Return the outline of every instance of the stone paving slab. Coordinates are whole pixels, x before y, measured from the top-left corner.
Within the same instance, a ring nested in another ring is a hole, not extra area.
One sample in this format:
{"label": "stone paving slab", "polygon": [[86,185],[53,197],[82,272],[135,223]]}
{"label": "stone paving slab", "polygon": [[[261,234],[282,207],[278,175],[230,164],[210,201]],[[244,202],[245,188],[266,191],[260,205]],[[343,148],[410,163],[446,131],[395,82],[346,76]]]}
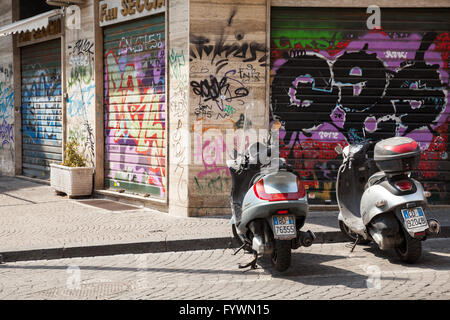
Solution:
{"label": "stone paving slab", "polygon": [[[86,205],[82,199],[70,199],[59,195],[49,186],[11,177],[0,176],[0,253],[4,261],[11,261],[37,259],[39,257],[56,259],[67,257],[104,255],[115,254],[210,249],[230,247],[231,231],[228,215],[211,217],[198,217],[185,218],[146,208],[138,208],[134,210],[112,211]],[[303,230],[312,230],[317,236],[316,243],[347,241],[338,228],[337,211],[311,211]],[[449,236],[450,218],[446,208],[430,211],[429,218],[435,217],[444,224],[443,236]]]}
{"label": "stone paving slab", "polygon": [[113,256],[14,262],[0,265],[0,299],[84,300],[88,299],[121,300],[149,299],[154,300],[213,300],[301,300],[370,300],[424,300],[429,299],[450,300],[450,238],[425,241],[421,260],[412,265],[402,264],[393,252],[381,251],[373,246],[358,246],[352,254],[344,243],[324,244],[314,244],[310,247],[293,250],[291,268],[282,273],[274,271],[268,259],[260,258],[257,269],[239,269],[237,264],[249,261],[252,256],[241,252],[236,255],[229,249],[118,255]]}

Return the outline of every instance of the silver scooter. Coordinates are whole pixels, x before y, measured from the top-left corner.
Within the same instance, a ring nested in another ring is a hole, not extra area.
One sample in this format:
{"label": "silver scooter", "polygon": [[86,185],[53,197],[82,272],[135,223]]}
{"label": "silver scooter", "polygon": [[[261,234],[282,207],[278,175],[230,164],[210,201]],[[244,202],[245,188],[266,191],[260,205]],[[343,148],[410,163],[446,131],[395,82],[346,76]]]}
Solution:
{"label": "silver scooter", "polygon": [[[312,231],[300,231],[304,224],[308,213],[308,204],[305,188],[298,173],[294,172],[284,159],[279,158],[275,150],[269,145],[257,142],[252,144],[243,154],[227,162],[232,178],[232,187],[230,199],[232,211],[231,225],[234,237],[241,246],[235,254],[242,249],[254,254],[254,260],[247,264],[238,266],[242,268],[250,267],[255,269],[258,257],[265,255],[270,255],[272,267],[281,272],[287,270],[291,263],[291,250],[303,246],[310,246],[316,237]],[[270,160],[265,165],[258,160],[261,154],[269,155]]]}
{"label": "silver scooter", "polygon": [[[417,142],[411,138],[403,137],[394,137],[379,141],[375,144],[371,142],[365,142],[361,144],[347,145],[344,149],[339,144],[335,150],[338,154],[342,154],[343,160],[338,172],[336,190],[338,203],[340,212],[338,218],[341,231],[354,241],[353,250],[357,243],[364,244],[374,241],[381,250],[394,249],[402,261],[408,263],[414,263],[420,258],[422,250],[421,242],[426,240],[427,236],[439,233],[440,225],[438,221],[434,219],[427,220],[425,213],[429,192],[424,191],[421,183],[411,177],[411,171],[417,168],[420,158],[420,150]],[[373,152],[373,157],[368,155]]]}

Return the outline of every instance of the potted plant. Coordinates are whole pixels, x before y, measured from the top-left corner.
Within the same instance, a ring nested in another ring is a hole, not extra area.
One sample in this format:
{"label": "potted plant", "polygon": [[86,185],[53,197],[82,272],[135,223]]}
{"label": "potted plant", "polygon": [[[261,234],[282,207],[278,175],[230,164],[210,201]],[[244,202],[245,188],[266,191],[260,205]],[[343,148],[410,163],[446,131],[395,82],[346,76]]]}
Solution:
{"label": "potted plant", "polygon": [[77,142],[71,139],[66,145],[64,161],[60,164],[50,164],[50,183],[56,192],[65,193],[71,198],[77,196],[86,196],[92,194],[94,167],[87,167],[86,160],[78,151],[79,146]]}

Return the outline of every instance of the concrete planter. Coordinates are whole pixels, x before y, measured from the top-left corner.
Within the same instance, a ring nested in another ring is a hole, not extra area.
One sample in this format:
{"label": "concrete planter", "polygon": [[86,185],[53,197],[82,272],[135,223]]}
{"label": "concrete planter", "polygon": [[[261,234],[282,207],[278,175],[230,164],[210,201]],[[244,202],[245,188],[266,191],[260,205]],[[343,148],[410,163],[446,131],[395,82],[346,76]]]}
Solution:
{"label": "concrete planter", "polygon": [[66,194],[70,197],[79,196],[86,196],[92,194],[93,179],[94,167],[70,167],[54,164],[50,164],[50,184],[57,192],[61,192]]}

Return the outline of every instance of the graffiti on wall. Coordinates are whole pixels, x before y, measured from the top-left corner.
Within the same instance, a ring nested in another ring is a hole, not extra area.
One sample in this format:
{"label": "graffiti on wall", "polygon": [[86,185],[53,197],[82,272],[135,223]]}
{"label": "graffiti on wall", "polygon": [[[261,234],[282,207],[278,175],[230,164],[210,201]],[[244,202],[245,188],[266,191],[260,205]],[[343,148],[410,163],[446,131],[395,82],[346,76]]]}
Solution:
{"label": "graffiti on wall", "polygon": [[173,171],[175,179],[177,199],[180,204],[187,204],[187,187],[188,183],[185,174],[185,169],[188,162],[188,141],[189,137],[185,125],[185,116],[188,111],[188,89],[187,85],[188,71],[185,54],[183,49],[176,50],[172,48],[168,57],[171,79],[171,89],[174,92],[171,94],[170,109],[174,123],[176,124],[175,129],[172,129],[171,148],[172,146],[172,162],[175,167]]}
{"label": "graffiti on wall", "polygon": [[14,102],[15,96],[12,82],[13,76],[13,68],[12,64],[0,64],[0,174],[14,174]]}
{"label": "graffiti on wall", "polygon": [[78,142],[86,159],[93,165],[95,157],[95,150],[93,126],[89,117],[89,109],[93,107],[95,96],[95,84],[93,76],[94,44],[90,39],[80,39],[68,45],[68,50],[70,74],[68,78],[68,84],[67,88],[68,94],[67,105],[68,127],[68,138]]}
{"label": "graffiti on wall", "polygon": [[13,123],[14,121],[13,113],[14,103],[14,92],[11,85],[10,85],[13,73],[11,64],[7,65],[0,65],[0,149],[4,149],[7,145],[11,146],[14,141]]}
{"label": "graffiti on wall", "polygon": [[[233,7],[226,22],[223,27],[221,33],[213,39],[207,36],[201,35],[191,35],[191,41],[190,60],[193,61],[194,59],[210,61],[210,65],[215,67],[215,73],[217,73],[223,68],[229,65],[230,61],[235,61],[237,58],[243,62],[256,62],[262,66],[266,66],[267,53],[267,49],[265,45],[257,41],[250,41],[246,40],[246,36],[244,30],[239,30],[233,27],[234,20],[238,11],[238,7]],[[227,41],[230,35],[233,39],[232,41]]]}
{"label": "graffiti on wall", "polygon": [[59,146],[58,140],[62,139],[60,98],[61,94],[61,75],[54,70],[46,69],[39,65],[35,65],[30,80],[22,85],[22,129],[25,143],[34,144],[47,144],[52,143],[56,146]]}
{"label": "graffiti on wall", "polygon": [[0,80],[0,119],[7,120],[12,120],[12,115],[14,104],[14,91],[6,84],[8,83],[2,82]]}
{"label": "graffiti on wall", "polygon": [[[272,42],[272,66],[271,103],[273,116],[283,120],[285,130],[280,135],[282,156],[298,159],[295,163],[311,190],[323,190],[324,192],[310,193],[312,197],[316,196],[329,201],[334,185],[339,161],[333,161],[337,156],[333,148],[338,144],[357,143],[367,139],[375,141],[391,136],[407,136],[418,140],[422,153],[422,159],[447,160],[448,125],[450,108],[448,96],[448,33],[388,33],[381,31],[356,34],[329,31],[329,40],[317,31],[291,30],[284,33],[280,31]],[[419,178],[433,178],[438,176],[439,166],[437,161],[421,161],[419,168]]]}
{"label": "graffiti on wall", "polygon": [[140,35],[138,36],[122,37],[119,43],[119,48],[118,55],[125,55],[129,54],[140,53],[144,51],[148,51],[152,49],[160,49],[164,46],[163,39],[163,33],[152,33],[150,34]]}
{"label": "graffiti on wall", "polygon": [[[193,160],[201,169],[194,175],[194,184],[199,195],[225,194],[229,191],[231,182],[229,170],[225,163],[226,153],[231,154],[235,145],[228,145],[224,138],[227,130],[237,130],[242,128],[243,115],[248,104],[256,98],[255,87],[264,83],[263,75],[267,60],[268,51],[264,42],[256,41],[253,34],[247,34],[240,19],[238,6],[234,6],[219,26],[220,34],[212,36],[206,33],[200,34],[193,33],[190,37],[190,71],[191,113],[195,121],[191,129],[195,132]],[[220,205],[215,198],[216,205]]]}
{"label": "graffiti on wall", "polygon": [[105,87],[107,100],[105,107],[108,111],[106,115],[106,155],[109,162],[109,179],[115,179],[119,186],[121,181],[151,185],[159,190],[151,193],[161,198],[166,194],[165,145],[165,53],[164,44],[158,46],[156,53],[152,52],[138,51],[136,42],[132,42],[132,46],[141,54],[129,54],[131,49],[120,49],[117,54],[112,50],[105,53]]}
{"label": "graffiti on wall", "polygon": [[13,143],[14,139],[13,125],[6,122],[6,120],[2,120],[4,121],[0,124],[0,137],[1,147],[4,148],[5,144],[9,144]]}

